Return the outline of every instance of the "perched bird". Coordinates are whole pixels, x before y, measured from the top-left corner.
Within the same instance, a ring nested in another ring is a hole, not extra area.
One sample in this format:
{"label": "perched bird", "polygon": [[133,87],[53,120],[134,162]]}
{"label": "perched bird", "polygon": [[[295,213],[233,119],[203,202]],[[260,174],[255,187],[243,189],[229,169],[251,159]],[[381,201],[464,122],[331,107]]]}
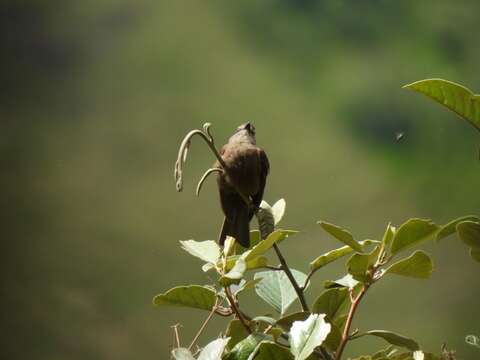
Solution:
{"label": "perched bird", "polygon": [[[222,148],[220,154],[227,168],[216,176],[219,190],[221,205],[225,216],[219,240],[219,244],[223,245],[227,236],[232,236],[244,247],[249,247],[249,223],[262,200],[267,177],[269,170],[269,162],[267,156],[263,150],[256,146],[255,127],[249,122],[239,126],[236,131]],[[246,204],[238,191],[251,200],[253,207]],[[221,167],[218,161],[213,166]]]}

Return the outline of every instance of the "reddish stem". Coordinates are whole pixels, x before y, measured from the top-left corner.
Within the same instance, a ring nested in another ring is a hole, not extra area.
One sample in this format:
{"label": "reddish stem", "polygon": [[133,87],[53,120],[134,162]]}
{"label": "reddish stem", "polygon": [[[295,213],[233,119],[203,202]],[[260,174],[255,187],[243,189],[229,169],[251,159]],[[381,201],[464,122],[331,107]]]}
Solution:
{"label": "reddish stem", "polygon": [[352,302],[347,318],[341,341],[337,350],[335,359],[340,360],[347,342],[348,342],[349,338],[350,329],[352,324],[353,318],[360,302],[363,297],[368,289],[369,284],[365,284],[357,296]]}

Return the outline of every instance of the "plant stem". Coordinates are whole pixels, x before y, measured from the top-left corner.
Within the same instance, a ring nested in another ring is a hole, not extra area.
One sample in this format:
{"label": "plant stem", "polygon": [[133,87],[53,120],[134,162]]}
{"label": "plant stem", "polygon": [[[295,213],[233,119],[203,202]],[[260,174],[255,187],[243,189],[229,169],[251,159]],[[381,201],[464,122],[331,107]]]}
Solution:
{"label": "plant stem", "polygon": [[357,296],[352,302],[347,318],[341,341],[337,350],[335,359],[340,360],[345,347],[347,342],[348,342],[349,338],[350,329],[352,324],[353,318],[360,302],[363,297],[370,286],[367,282],[363,287],[360,292]]}
{"label": "plant stem", "polygon": [[215,311],[216,314],[221,316],[226,317],[230,316],[234,313],[233,312],[230,308],[226,308],[222,306],[217,306],[216,310]]}
{"label": "plant stem", "polygon": [[230,305],[236,316],[247,331],[250,335],[252,331],[247,323],[247,322],[242,313],[238,307],[232,295],[228,286],[226,286],[225,288],[224,286],[225,293],[230,303]]}
{"label": "plant stem", "polygon": [[175,164],[175,169],[174,173],[176,182],[177,191],[182,191],[183,185],[183,165],[186,161],[189,146],[192,139],[194,135],[199,135],[207,144],[219,162],[222,168],[224,169],[226,168],[225,163],[219,153],[215,147],[213,138],[210,132],[209,128],[211,124],[205,123],[203,127],[203,131],[196,129],[191,131],[187,134],[183,140],[179,149],[177,160]]}
{"label": "plant stem", "polygon": [[308,283],[313,275],[316,271],[317,270],[311,270],[308,274],[303,286],[301,287],[302,291],[306,288]]}
{"label": "plant stem", "polygon": [[282,254],[277,244],[274,244],[273,247],[281,264],[281,268],[285,273],[290,281],[295,291],[296,292],[301,304],[302,310],[306,312],[309,312],[309,308],[305,298],[303,290],[300,288],[288,266],[285,259]]}
{"label": "plant stem", "polygon": [[[178,331],[178,327],[181,325],[178,323],[171,327],[174,329],[174,335],[173,348],[177,348],[180,347],[180,339]],[[176,346],[175,344],[176,342]]]}
{"label": "plant stem", "polygon": [[218,297],[216,301],[216,302],[208,316],[202,325],[192,341],[188,348],[188,350],[192,350],[191,349],[200,336],[203,331],[210,320],[215,313],[217,309],[218,301]]}
{"label": "plant stem", "polygon": [[216,172],[222,173],[224,170],[221,168],[209,168],[204,174],[200,180],[197,185],[196,192],[196,196],[198,197],[200,193],[203,183],[206,179],[211,173]]}

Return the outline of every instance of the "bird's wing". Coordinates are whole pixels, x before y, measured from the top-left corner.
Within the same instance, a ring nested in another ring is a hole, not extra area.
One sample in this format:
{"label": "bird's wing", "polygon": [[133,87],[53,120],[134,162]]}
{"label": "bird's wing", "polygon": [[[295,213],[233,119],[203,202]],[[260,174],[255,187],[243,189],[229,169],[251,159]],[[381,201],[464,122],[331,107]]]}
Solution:
{"label": "bird's wing", "polygon": [[259,172],[259,190],[256,194],[252,196],[253,203],[257,207],[259,206],[263,198],[263,195],[266,183],[266,178],[269,172],[270,167],[268,158],[266,154],[262,149],[258,148],[257,155],[258,153],[260,171]]}

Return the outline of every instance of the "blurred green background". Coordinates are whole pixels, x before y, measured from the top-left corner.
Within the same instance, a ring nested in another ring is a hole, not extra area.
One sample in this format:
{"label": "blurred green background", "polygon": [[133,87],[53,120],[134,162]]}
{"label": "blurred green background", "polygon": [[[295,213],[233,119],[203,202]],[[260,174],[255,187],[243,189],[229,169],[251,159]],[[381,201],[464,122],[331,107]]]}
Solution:
{"label": "blurred green background", "polygon": [[[281,245],[291,266],[305,272],[312,258],[338,245],[314,224],[321,219],[347,227],[360,239],[380,237],[388,220],[398,225],[409,217],[428,217],[441,224],[460,215],[478,214],[480,173],[478,157],[479,135],[465,122],[417,94],[400,88],[403,84],[429,77],[444,77],[480,91],[478,28],[479,1],[352,0],[178,1],[15,1],[5,0],[0,6],[0,43],[1,47],[0,134],[3,236],[2,359],[166,359],[172,339],[172,326],[179,321],[183,345],[189,343],[207,313],[186,309],[155,309],[150,302],[154,295],[176,285],[211,282],[200,270],[201,263],[179,249],[178,239],[216,239],[222,219],[214,180],[208,180],[199,199],[194,196],[196,181],[215,160],[199,139],[194,140],[187,165],[184,193],[175,193],[173,166],[181,139],[191,129],[211,121],[218,147],[223,144],[239,124],[248,120],[256,124],[258,144],[267,151],[272,166],[264,199],[271,203],[284,196],[288,208],[282,226],[303,231]],[[478,265],[469,258],[466,247],[454,238],[426,246],[436,262],[432,280],[424,281],[392,277],[374,287],[361,307],[354,327],[391,329],[415,338],[429,351],[437,351],[444,342],[459,353],[459,359],[478,359],[478,352],[464,343],[465,334],[480,333]],[[316,274],[308,297],[312,299],[324,280],[339,278],[345,271],[343,263]],[[384,343],[361,338],[347,347],[348,355],[377,350]],[[200,344],[219,334],[226,319],[213,321]],[[272,310],[249,294],[242,300],[261,314]],[[402,142],[394,141],[398,132],[405,133]]]}

